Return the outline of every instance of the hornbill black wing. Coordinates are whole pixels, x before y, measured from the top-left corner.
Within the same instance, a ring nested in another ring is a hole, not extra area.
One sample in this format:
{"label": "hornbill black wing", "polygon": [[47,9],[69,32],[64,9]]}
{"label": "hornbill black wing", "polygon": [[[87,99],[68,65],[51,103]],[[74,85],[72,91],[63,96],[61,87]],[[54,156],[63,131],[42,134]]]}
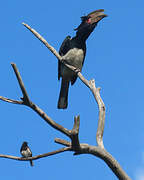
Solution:
{"label": "hornbill black wing", "polygon": [[[59,53],[62,57],[63,56],[67,53],[70,48],[70,44],[71,36],[67,36],[64,40],[60,48]],[[58,80],[60,80],[60,75],[61,77],[60,69],[61,63],[62,62],[58,61]]]}

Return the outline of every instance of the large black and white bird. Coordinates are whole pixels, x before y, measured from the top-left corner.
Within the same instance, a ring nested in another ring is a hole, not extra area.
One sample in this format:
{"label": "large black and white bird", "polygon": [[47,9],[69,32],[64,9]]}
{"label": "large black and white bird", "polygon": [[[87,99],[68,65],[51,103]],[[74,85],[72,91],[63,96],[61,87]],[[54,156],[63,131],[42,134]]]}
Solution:
{"label": "large black and white bird", "polygon": [[[84,61],[86,53],[86,41],[89,36],[97,25],[98,22],[102,19],[107,16],[107,15],[103,13],[104,11],[103,9],[99,9],[99,10],[94,11],[89,14],[86,16],[82,16],[81,19],[82,21],[80,25],[75,29],[76,31],[76,36],[72,38],[69,36],[66,37],[62,44],[60,48],[59,53],[62,57],[63,61],[64,59],[66,63],[71,65],[80,70],[81,71]],[[60,93],[57,107],[59,108],[57,109],[66,109],[68,105],[68,96],[69,84],[73,85],[75,82],[77,78],[77,76],[73,71],[68,68],[62,63],[59,60],[58,65],[58,79],[62,78]]]}
{"label": "large black and white bird", "polygon": [[[20,150],[21,155],[26,158],[28,157],[32,157],[32,153],[29,147],[27,142],[23,142],[23,143]],[[33,162],[34,161],[30,160],[30,165],[33,166]]]}

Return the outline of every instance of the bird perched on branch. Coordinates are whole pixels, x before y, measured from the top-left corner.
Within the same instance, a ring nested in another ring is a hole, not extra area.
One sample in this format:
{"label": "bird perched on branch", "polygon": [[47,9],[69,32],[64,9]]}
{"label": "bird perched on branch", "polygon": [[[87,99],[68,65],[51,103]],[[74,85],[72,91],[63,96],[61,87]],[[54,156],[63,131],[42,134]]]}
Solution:
{"label": "bird perched on branch", "polygon": [[[21,155],[26,158],[31,157],[32,157],[32,153],[29,147],[28,148],[28,143],[27,142],[23,142],[23,143],[20,150]],[[30,160],[30,165],[33,166],[33,162],[34,161]]]}
{"label": "bird perched on branch", "polygon": [[[68,64],[73,66],[77,69],[81,71],[84,61],[86,53],[86,41],[89,36],[93,31],[97,24],[100,20],[107,16],[107,15],[103,13],[105,11],[102,9],[97,10],[92,12],[86,16],[82,16],[81,19],[82,21],[80,25],[75,29],[76,33],[76,36],[72,38],[69,36],[66,37],[62,44],[60,48],[59,53],[62,57],[63,60]],[[58,65],[58,79],[62,78],[60,93],[57,107],[59,108],[57,109],[66,109],[68,105],[68,96],[69,84],[73,85],[75,82],[77,78],[77,75],[71,70],[62,63],[59,60]]]}

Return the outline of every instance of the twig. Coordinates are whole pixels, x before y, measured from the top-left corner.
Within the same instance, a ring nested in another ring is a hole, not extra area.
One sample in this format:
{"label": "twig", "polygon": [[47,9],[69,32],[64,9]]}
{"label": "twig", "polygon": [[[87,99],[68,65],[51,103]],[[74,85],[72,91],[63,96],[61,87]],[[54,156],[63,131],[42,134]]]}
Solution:
{"label": "twig", "polygon": [[71,146],[71,143],[65,140],[59,138],[55,138],[55,143],[56,143],[69,147]]}
{"label": "twig", "polygon": [[22,24],[36,36],[49,50],[60,60],[62,60],[61,55],[60,57],[59,53],[57,53],[57,52],[44,38],[37,32],[33,29],[27,24],[23,22]]}
{"label": "twig", "polygon": [[24,85],[24,84],[21,77],[19,72],[16,66],[16,64],[12,63],[11,64],[12,66],[16,76],[19,83],[19,85],[21,89],[23,96],[23,98],[21,98],[26,105],[30,105],[30,100],[27,93],[25,88]]}
{"label": "twig", "polygon": [[31,102],[31,104],[30,108],[31,108],[40,116],[52,127],[56,129],[64,134],[69,137],[71,136],[71,132],[70,131],[59,124],[57,123],[53,120],[41,109],[36,105],[35,104]]}
{"label": "twig", "polygon": [[20,105],[24,104],[23,101],[19,101],[10,99],[5,97],[0,96],[0,100],[10,103],[17,104],[22,104]]}
{"label": "twig", "polygon": [[54,155],[60,153],[67,151],[70,151],[72,149],[69,147],[65,147],[54,151],[43,154],[42,154],[35,156],[27,158],[14,156],[8,155],[6,155],[0,154],[0,158],[6,158],[15,160],[26,161],[31,160],[35,160],[46,157]]}

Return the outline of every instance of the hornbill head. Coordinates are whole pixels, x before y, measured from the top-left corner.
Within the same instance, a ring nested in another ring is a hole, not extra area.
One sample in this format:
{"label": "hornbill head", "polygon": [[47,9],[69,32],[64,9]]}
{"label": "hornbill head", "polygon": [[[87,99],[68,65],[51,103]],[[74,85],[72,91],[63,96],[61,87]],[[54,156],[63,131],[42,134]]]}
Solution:
{"label": "hornbill head", "polygon": [[81,19],[82,21],[80,25],[75,29],[73,29],[77,31],[76,35],[77,33],[77,35],[81,35],[84,36],[85,34],[86,40],[90,34],[94,29],[99,21],[105,17],[107,17],[106,13],[105,15],[104,13],[104,9],[98,9],[100,10],[96,10],[90,13],[86,16],[82,16]]}

